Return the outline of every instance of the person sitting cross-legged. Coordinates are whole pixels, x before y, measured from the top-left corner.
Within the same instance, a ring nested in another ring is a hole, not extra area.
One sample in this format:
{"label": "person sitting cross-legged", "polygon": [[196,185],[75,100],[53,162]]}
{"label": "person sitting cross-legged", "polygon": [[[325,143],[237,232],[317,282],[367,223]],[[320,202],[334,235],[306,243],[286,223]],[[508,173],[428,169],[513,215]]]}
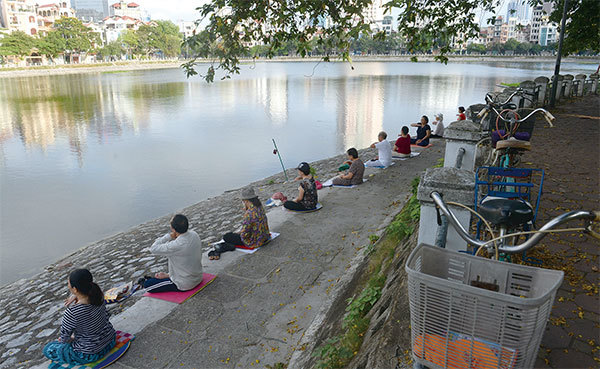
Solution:
{"label": "person sitting cross-legged", "polygon": [[392,163],[391,146],[387,138],[387,132],[381,131],[378,135],[378,142],[372,144],[370,147],[378,149],[378,154],[377,158],[371,160],[366,162],[365,165],[367,167],[388,167]]}
{"label": "person sitting cross-legged", "polygon": [[431,134],[430,138],[443,138],[445,127],[443,121],[443,113],[439,113],[435,115],[435,121],[432,123],[435,127],[433,134]]}
{"label": "person sitting cross-legged", "polygon": [[428,117],[424,115],[421,118],[420,123],[414,123],[410,125],[417,128],[417,138],[411,138],[411,144],[415,144],[419,146],[423,146],[424,147],[429,145],[429,139],[431,135],[431,129],[428,123],[429,121]]}
{"label": "person sitting cross-legged", "polygon": [[177,214],[171,220],[170,224],[171,228],[170,232],[156,240],[150,248],[151,253],[158,255],[166,256],[168,260],[168,273],[160,272],[155,274],[154,277],[147,277],[143,278],[139,281],[147,291],[151,293],[175,291],[175,292],[191,290],[203,281],[202,261],[202,248],[201,241],[197,233],[192,230],[188,230],[188,218],[181,214]]}
{"label": "person sitting cross-legged", "polygon": [[210,251],[208,254],[210,260],[219,260],[221,253],[235,250],[237,246],[243,246],[251,248],[257,248],[262,246],[270,240],[270,234],[267,217],[263,205],[252,187],[247,187],[242,189],[241,194],[241,199],[245,211],[242,223],[241,232],[228,232],[223,237],[224,242],[217,245],[214,250]]}
{"label": "person sitting cross-legged", "polygon": [[351,148],[347,150],[348,159],[347,163],[351,164],[348,170],[345,174],[335,177],[332,181],[333,185],[348,186],[357,185],[363,183],[363,178],[365,167],[363,162],[358,156],[358,152],[355,148]]}
{"label": "person sitting cross-legged", "polygon": [[308,163],[302,161],[297,168],[299,176],[295,179],[301,181],[298,189],[298,197],[295,199],[290,201],[286,201],[283,205],[286,209],[298,211],[311,210],[316,208],[318,201],[317,187],[314,179],[310,172],[310,167]]}
{"label": "person sitting cross-legged", "polygon": [[93,277],[88,269],[76,269],[69,274],[68,281],[68,287],[71,294],[64,303],[67,307],[62,320],[60,331],[59,340],[48,343],[42,351],[45,356],[56,363],[61,364],[81,365],[100,360],[116,345],[116,333],[109,320],[109,316],[104,303],[104,296],[99,286],[93,281]]}
{"label": "person sitting cross-legged", "polygon": [[393,150],[396,154],[396,156],[401,157],[410,157],[411,153],[411,147],[410,149],[411,139],[409,133],[409,128],[406,126],[402,126],[401,133],[394,146]]}

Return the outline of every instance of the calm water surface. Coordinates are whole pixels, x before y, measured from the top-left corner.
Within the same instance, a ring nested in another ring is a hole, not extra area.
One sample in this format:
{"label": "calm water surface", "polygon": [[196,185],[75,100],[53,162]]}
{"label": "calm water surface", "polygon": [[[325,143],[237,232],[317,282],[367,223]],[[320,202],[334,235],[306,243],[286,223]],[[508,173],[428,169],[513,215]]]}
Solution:
{"label": "calm water surface", "polygon": [[[457,63],[444,66],[436,63],[374,62],[355,63],[353,71],[348,64],[300,63],[269,63],[244,66],[242,76],[208,85],[199,78],[186,79],[180,69],[0,79],[0,285],[31,275],[67,253],[114,233],[272,174],[281,170],[277,157],[272,154],[271,137],[276,139],[286,167],[339,154],[349,147],[365,147],[374,141],[379,131],[384,130],[395,138],[402,125],[417,121],[423,113],[430,116],[442,111],[448,123],[454,119],[457,106],[481,102],[484,94],[502,82],[510,83],[552,74],[553,63]],[[595,65],[564,63],[563,73],[593,73]]]}

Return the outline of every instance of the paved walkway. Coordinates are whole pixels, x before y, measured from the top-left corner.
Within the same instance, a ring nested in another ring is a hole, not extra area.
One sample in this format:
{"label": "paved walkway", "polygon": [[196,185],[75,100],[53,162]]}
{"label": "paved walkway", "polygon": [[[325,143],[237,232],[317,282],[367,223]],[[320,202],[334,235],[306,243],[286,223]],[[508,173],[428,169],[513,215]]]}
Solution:
{"label": "paved walkway", "polygon": [[207,272],[219,274],[217,280],[196,298],[176,308],[165,318],[150,325],[138,334],[137,342],[117,366],[127,368],[172,367],[209,368],[258,367],[286,360],[293,352],[306,327],[312,322],[329,292],[347,268],[350,260],[368,241],[368,235],[376,232],[379,227],[397,211],[410,191],[410,180],[419,174],[425,167],[434,165],[442,150],[437,149],[410,160],[400,162],[385,171],[380,170],[366,183],[355,189],[329,189],[319,192],[324,209],[312,214],[291,214],[279,208],[268,213],[272,230],[281,233],[280,238],[252,255],[224,254],[221,261],[205,263]]}
{"label": "paved walkway", "polygon": [[[369,181],[354,189],[333,188],[319,191],[320,201],[325,207],[316,213],[296,214],[277,208],[268,213],[271,230],[282,233],[280,237],[264,248],[250,255],[239,252],[224,253],[220,261],[203,261],[205,272],[217,274],[217,279],[204,290],[181,306],[155,299],[134,297],[119,305],[111,307],[114,328],[137,334],[137,338],[128,353],[112,367],[119,368],[199,368],[262,367],[287,360],[296,349],[296,345],[353,258],[368,242],[368,236],[381,230],[401,208],[410,193],[410,182],[426,168],[435,165],[444,152],[444,142],[438,141],[433,148],[426,150],[418,157],[398,162],[387,170],[369,169],[365,172]],[[65,276],[74,267],[89,266],[104,288],[150,271],[165,269],[164,261],[153,257],[145,250],[156,236],[163,234],[168,227],[168,216],[147,223],[76,252],[34,278],[13,284],[0,291],[1,310],[8,315],[0,323],[5,328],[0,335],[0,347],[4,355],[0,359],[0,368],[44,366],[41,347],[56,336],[63,310],[62,303],[66,293]],[[218,235],[237,227],[242,213],[236,190],[182,210],[192,221],[192,226],[208,243]],[[263,202],[271,193],[282,189],[290,197],[296,193],[297,183],[281,184],[281,174],[254,184]],[[341,156],[317,162],[316,168],[322,179],[329,178],[342,160]],[[374,156],[373,150],[361,151],[363,157]]]}
{"label": "paved walkway", "polygon": [[[600,303],[598,295],[600,242],[594,238],[578,233],[564,233],[545,237],[539,245],[535,256],[544,259],[545,267],[565,270],[565,279],[558,293],[537,360],[535,368],[600,368]],[[573,210],[600,210],[600,96],[590,96],[553,110],[556,120],[555,128],[543,128],[536,126],[532,141],[532,151],[524,156],[525,165],[545,169],[546,177],[537,223],[538,227],[557,215]],[[580,226],[574,222],[566,227]]]}

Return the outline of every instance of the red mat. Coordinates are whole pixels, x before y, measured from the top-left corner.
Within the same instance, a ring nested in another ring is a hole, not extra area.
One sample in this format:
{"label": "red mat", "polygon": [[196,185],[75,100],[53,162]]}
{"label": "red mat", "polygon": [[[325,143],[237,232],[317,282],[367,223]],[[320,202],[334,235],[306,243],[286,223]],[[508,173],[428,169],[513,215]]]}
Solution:
{"label": "red mat", "polygon": [[201,283],[197,286],[191,290],[180,292],[166,292],[152,293],[146,292],[143,296],[151,297],[176,303],[180,304],[196,294],[213,281],[217,276],[212,274],[207,273],[203,273],[203,279]]}

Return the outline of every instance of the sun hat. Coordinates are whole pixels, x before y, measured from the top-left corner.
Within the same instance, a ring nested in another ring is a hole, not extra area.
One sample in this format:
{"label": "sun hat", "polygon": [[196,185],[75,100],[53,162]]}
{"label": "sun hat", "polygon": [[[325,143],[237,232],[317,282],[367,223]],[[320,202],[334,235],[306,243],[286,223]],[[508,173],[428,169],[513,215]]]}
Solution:
{"label": "sun hat", "polygon": [[435,115],[437,117],[441,119],[439,120],[443,120],[443,114],[441,113],[439,113]]}
{"label": "sun hat", "polygon": [[304,173],[306,175],[308,175],[310,172],[310,168],[309,164],[305,162],[302,162],[298,165],[297,169]]}
{"label": "sun hat", "polygon": [[247,188],[243,188],[241,192],[241,199],[244,200],[248,200],[259,197],[255,194],[255,193],[254,189],[251,187],[245,187]]}

